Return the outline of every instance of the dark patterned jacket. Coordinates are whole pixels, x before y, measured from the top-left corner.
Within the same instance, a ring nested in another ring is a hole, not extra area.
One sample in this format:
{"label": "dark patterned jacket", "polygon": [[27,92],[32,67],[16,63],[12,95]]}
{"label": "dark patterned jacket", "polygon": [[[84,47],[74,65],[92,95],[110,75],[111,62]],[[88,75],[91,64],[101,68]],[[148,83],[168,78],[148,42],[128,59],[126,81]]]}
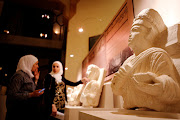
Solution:
{"label": "dark patterned jacket", "polygon": [[[55,86],[56,88],[55,83],[55,78],[53,77],[49,74],[47,74],[44,81],[44,86],[45,90],[44,95],[44,104],[46,105],[45,108],[47,111],[48,109],[48,113],[46,114],[51,114],[53,101],[55,96]],[[76,82],[72,82],[66,79],[62,76],[62,80],[65,84],[65,88],[64,92],[66,100],[67,100],[66,87],[66,85],[75,86],[80,85],[78,84],[82,84],[82,82],[80,81]]]}
{"label": "dark patterned jacket", "polygon": [[31,98],[29,97],[29,93],[32,92],[36,89],[36,86],[32,78],[29,77],[29,75],[21,70],[19,70],[12,76],[7,86],[7,98],[6,102],[7,112],[8,113],[7,115],[11,117],[11,115],[15,119],[19,119],[18,115],[19,116],[22,116],[24,114],[31,115],[31,118],[34,115],[37,109],[38,99],[36,98]]}

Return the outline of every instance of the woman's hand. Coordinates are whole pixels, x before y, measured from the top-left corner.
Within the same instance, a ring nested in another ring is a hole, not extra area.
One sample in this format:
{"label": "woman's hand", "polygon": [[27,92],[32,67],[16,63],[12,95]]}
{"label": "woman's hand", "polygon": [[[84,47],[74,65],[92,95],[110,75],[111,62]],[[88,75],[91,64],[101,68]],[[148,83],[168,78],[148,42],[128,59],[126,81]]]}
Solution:
{"label": "woman's hand", "polygon": [[38,81],[39,80],[40,72],[40,70],[38,73],[38,70],[39,69],[35,70],[34,74],[35,82],[36,86]]}
{"label": "woman's hand", "polygon": [[56,104],[52,104],[52,111],[51,116],[55,117],[57,114],[57,109],[55,105]]}
{"label": "woman's hand", "polygon": [[44,91],[40,92],[38,92],[42,89],[37,89],[39,90],[36,90],[30,93],[29,94],[30,97],[38,97],[44,93]]}
{"label": "woman's hand", "polygon": [[84,82],[82,83],[86,85],[86,84],[91,80],[86,77],[85,77],[80,81]]}

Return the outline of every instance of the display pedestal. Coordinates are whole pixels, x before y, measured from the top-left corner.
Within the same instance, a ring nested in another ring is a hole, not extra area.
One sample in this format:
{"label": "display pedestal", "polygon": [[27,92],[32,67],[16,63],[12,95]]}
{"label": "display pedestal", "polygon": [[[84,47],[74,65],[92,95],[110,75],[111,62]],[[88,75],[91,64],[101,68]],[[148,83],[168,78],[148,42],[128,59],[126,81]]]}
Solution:
{"label": "display pedestal", "polygon": [[[89,107],[75,106],[66,106],[65,111],[65,117],[64,115],[65,120],[79,120],[79,118],[80,120],[79,113],[83,111],[87,111],[87,113],[93,111],[115,111],[113,112],[118,111],[118,107],[117,109],[115,108],[111,109],[105,108],[95,108]],[[85,119],[81,119],[82,120],[87,120]]]}
{"label": "display pedestal", "polygon": [[99,104],[97,108],[90,107],[76,106],[70,106],[66,105],[65,112],[65,120],[79,120],[79,112],[82,111],[107,111],[111,110],[116,111],[120,108],[115,109],[114,106],[114,100],[113,93],[111,87],[111,82],[107,82],[109,83],[105,83],[103,87],[102,93],[101,95]]}
{"label": "display pedestal", "polygon": [[113,109],[115,110],[105,111],[95,111],[97,110],[89,111],[80,111],[79,116],[79,120],[179,120],[180,118],[180,114],[176,113],[168,113],[162,112],[148,111],[144,111],[130,110],[126,110],[120,109],[122,110]]}
{"label": "display pedestal", "polygon": [[98,107],[99,108],[114,108],[114,98],[113,93],[111,87],[111,82],[108,82],[104,84],[102,92],[100,99],[100,101]]}

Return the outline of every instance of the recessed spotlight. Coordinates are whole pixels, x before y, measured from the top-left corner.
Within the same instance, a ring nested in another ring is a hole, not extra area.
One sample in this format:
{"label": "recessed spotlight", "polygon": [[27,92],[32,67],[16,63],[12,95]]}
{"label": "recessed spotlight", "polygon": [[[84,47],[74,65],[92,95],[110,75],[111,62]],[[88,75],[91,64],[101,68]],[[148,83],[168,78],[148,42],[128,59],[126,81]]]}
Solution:
{"label": "recessed spotlight", "polygon": [[67,66],[65,69],[66,70],[68,70]]}
{"label": "recessed spotlight", "polygon": [[71,53],[70,57],[74,57],[73,53],[72,55]]}
{"label": "recessed spotlight", "polygon": [[78,30],[79,32],[83,32],[83,28],[79,28]]}

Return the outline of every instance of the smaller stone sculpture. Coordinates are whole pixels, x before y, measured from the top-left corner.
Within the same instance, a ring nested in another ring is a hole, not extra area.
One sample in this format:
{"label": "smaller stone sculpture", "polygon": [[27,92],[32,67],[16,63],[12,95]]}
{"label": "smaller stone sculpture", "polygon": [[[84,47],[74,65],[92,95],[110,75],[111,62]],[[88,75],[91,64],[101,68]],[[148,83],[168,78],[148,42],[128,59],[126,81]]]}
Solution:
{"label": "smaller stone sculpture", "polygon": [[91,81],[89,82],[88,82],[84,89],[80,98],[81,103],[82,101],[82,106],[87,106],[85,107],[90,106],[97,107],[99,103],[99,101],[102,90],[104,82],[104,80],[106,72],[104,68],[100,68],[97,66],[92,64],[88,66],[86,74],[87,74],[87,78]]}
{"label": "smaller stone sculpture", "polygon": [[68,105],[75,106],[79,106],[80,104],[80,97],[85,86],[84,84],[81,84],[73,88],[68,87],[70,88],[67,89],[67,99]]}

